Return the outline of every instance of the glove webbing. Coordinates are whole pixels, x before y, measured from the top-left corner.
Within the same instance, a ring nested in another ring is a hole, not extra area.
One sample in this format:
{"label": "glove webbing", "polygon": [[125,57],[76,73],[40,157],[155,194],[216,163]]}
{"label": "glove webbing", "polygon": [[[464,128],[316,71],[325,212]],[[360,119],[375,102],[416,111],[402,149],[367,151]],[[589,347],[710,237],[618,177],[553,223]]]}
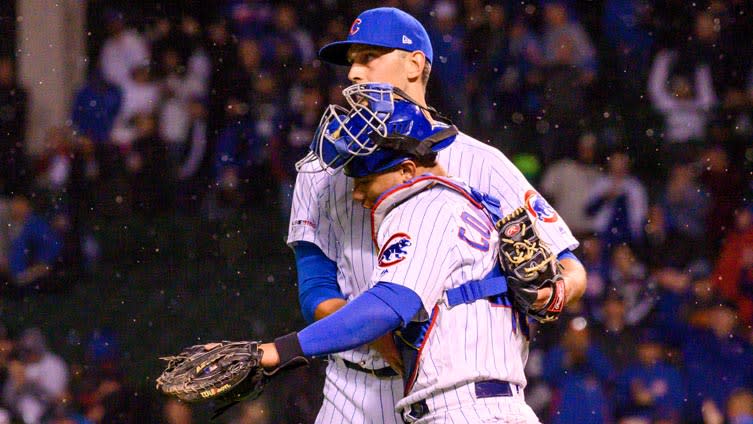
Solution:
{"label": "glove webbing", "polygon": [[[507,260],[514,265],[517,265],[528,261],[537,253],[536,244],[528,240],[517,241],[507,238],[501,238],[502,241],[512,246],[515,250],[513,255],[503,250],[503,252]],[[534,278],[540,272],[548,267],[549,263],[555,259],[553,255],[549,255],[545,260],[538,264],[523,269],[529,278]],[[502,226],[514,218],[522,214],[527,214],[526,208],[519,207],[496,223],[496,229],[501,230]],[[526,234],[527,229],[525,224],[521,224],[521,229],[519,234]],[[538,243],[545,246],[540,238]]]}

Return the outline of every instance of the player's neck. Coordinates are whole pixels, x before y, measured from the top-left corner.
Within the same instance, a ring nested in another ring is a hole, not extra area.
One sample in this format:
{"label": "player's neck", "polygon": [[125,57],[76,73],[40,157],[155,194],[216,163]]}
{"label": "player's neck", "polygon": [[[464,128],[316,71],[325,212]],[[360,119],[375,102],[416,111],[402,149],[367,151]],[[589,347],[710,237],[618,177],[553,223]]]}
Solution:
{"label": "player's neck", "polygon": [[416,167],[416,176],[427,174],[431,174],[437,176],[445,177],[448,175],[445,169],[438,163],[433,166],[429,167],[424,167],[420,166]]}
{"label": "player's neck", "polygon": [[419,105],[423,107],[427,107],[425,96],[426,92],[424,87],[419,84],[411,83],[404,90],[407,95],[414,101]]}

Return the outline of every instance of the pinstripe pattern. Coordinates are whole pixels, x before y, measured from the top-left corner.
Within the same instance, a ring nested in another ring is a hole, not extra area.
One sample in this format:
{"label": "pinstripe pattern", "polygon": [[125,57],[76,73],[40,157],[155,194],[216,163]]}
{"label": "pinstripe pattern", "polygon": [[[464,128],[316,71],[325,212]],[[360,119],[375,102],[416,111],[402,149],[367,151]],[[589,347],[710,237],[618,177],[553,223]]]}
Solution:
{"label": "pinstripe pattern", "polygon": [[[367,424],[402,423],[402,420],[397,417],[394,409],[402,391],[402,380],[398,378],[388,379],[379,379],[368,374],[347,368],[338,360],[329,361],[327,368],[324,389],[325,396],[324,402],[315,422],[316,424],[337,423],[362,423]],[[374,396],[380,392],[382,396]]]}
{"label": "pinstripe pattern", "polygon": [[[352,182],[341,173],[331,176],[324,172],[314,173],[300,173],[297,178],[293,199],[288,239],[289,245],[298,241],[307,241],[317,244],[338,266],[338,283],[343,293],[351,299],[369,288],[372,271],[376,265],[374,245],[371,239],[370,218],[367,212],[351,199]],[[438,159],[450,175],[458,177],[479,190],[490,194],[501,200],[503,214],[522,205],[524,193],[530,189],[530,185],[521,174],[501,152],[481,142],[461,133],[449,147],[440,152]],[[341,414],[337,405],[348,403],[354,405],[364,398],[363,387],[349,387],[347,392],[343,393],[344,382],[357,379],[353,370],[350,374],[338,373],[336,381],[329,378],[334,369],[328,368],[328,382],[324,390],[325,401],[318,422],[325,423],[356,422]],[[564,223],[560,220],[554,223],[543,223],[539,227],[542,231],[542,238],[551,245],[554,251],[576,247],[577,243]],[[340,354],[344,358],[370,368],[380,368],[386,365],[375,352],[362,348]],[[402,395],[402,390],[393,393],[390,385],[381,385],[387,391],[369,393],[366,398],[380,398],[384,403]],[[379,416],[380,411],[364,411],[363,416]],[[401,422],[397,416],[385,419],[384,423]],[[469,328],[474,328],[475,324],[469,321]],[[378,380],[368,375],[365,379]],[[318,166],[315,161],[308,166]],[[370,385],[370,390],[380,386]],[[335,383],[341,387],[335,391]],[[503,357],[502,363],[508,363]],[[488,313],[484,316],[491,319]]]}

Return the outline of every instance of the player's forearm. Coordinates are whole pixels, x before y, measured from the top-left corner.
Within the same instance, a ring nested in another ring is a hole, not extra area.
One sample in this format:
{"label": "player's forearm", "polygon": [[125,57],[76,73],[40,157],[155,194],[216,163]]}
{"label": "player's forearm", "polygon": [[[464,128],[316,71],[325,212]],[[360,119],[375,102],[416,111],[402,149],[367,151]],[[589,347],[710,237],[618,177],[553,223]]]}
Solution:
{"label": "player's forearm", "polygon": [[562,275],[565,281],[565,301],[568,305],[576,302],[585,294],[587,278],[585,269],[579,261],[569,258],[565,258],[559,261],[563,265]]}
{"label": "player's forearm", "polygon": [[[564,304],[570,304],[575,303],[582,297],[585,292],[587,279],[585,270],[581,263],[574,254],[567,249],[558,255],[558,260],[564,269],[560,273],[564,281]],[[531,306],[535,309],[539,309],[544,307],[551,302],[554,294],[552,286],[539,289],[537,298]]]}

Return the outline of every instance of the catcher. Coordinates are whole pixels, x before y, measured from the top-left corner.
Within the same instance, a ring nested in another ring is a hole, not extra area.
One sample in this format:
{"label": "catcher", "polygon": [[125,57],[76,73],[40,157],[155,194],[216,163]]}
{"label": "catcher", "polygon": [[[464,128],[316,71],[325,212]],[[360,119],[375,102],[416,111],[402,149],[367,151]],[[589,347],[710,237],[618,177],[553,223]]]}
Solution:
{"label": "catcher", "polygon": [[[384,131],[370,132],[353,127],[343,131],[342,115],[325,124],[319,142],[341,146],[351,144],[349,138],[360,137],[359,143],[377,145],[366,154],[344,159],[344,172],[353,179],[353,199],[371,211],[374,245],[379,252],[371,288],[335,313],[297,332],[278,338],[272,343],[242,342],[195,346],[169,359],[168,368],[158,380],[158,389],[187,401],[215,399],[227,404],[259,395],[265,382],[280,371],[309,363],[307,358],[346,350],[368,343],[391,331],[402,355],[405,396],[394,406],[408,423],[540,422],[524,400],[525,377],[523,372],[528,353],[527,316],[543,322],[555,320],[566,303],[580,297],[585,289],[585,273],[575,278],[563,278],[559,261],[578,261],[567,248],[556,257],[538,237],[529,209],[520,207],[501,219],[498,201],[448,177],[436,160],[437,152],[450,143],[457,133],[453,126],[430,121],[416,103],[399,99],[392,103]],[[344,151],[323,147],[321,153]]]}

